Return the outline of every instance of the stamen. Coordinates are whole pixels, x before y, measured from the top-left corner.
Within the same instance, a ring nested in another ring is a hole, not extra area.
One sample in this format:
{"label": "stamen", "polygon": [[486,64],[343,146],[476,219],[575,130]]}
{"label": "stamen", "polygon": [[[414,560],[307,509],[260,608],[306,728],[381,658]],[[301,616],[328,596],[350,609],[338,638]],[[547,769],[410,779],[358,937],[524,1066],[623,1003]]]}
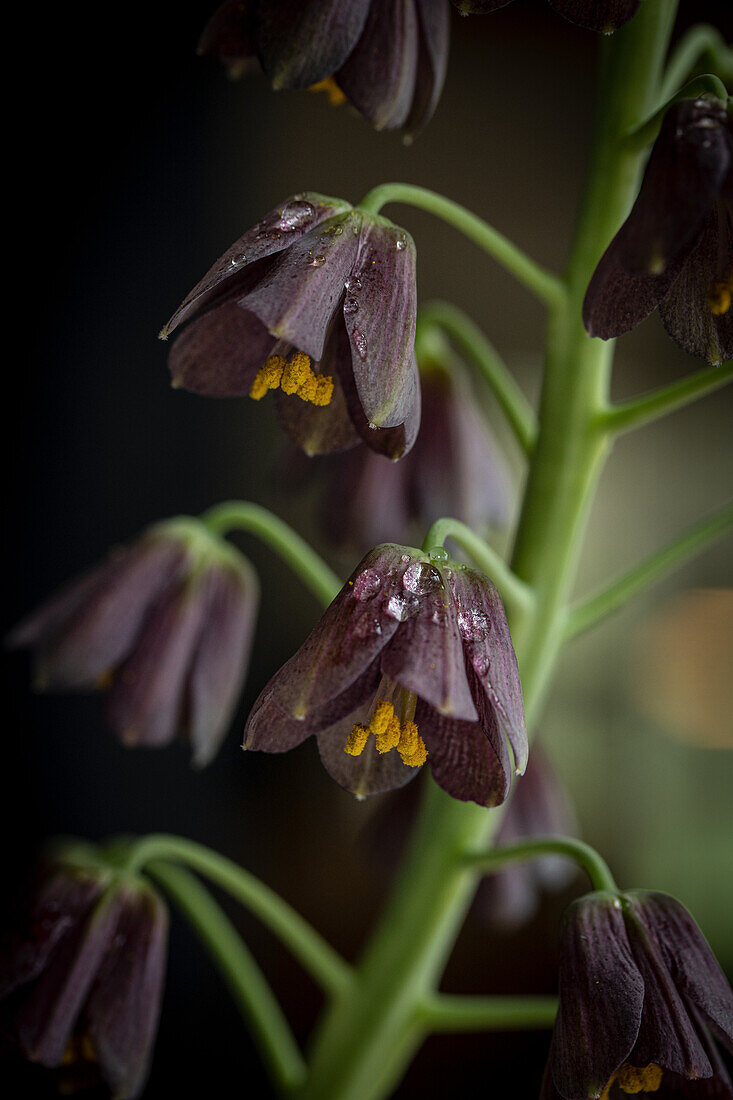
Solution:
{"label": "stamen", "polygon": [[310,86],[309,90],[313,92],[323,92],[327,95],[330,105],[335,106],[341,106],[346,100],[346,96],[340,88],[333,77],[330,76]]}
{"label": "stamen", "polygon": [[645,1067],[635,1067],[625,1062],[613,1074],[604,1089],[599,1100],[609,1100],[611,1087],[615,1082],[624,1093],[631,1095],[656,1092],[662,1083],[663,1071],[657,1064],[650,1063]]}
{"label": "stamen", "polygon": [[250,397],[258,401],[270,390],[274,390],[280,387],[287,395],[296,395],[304,401],[320,407],[327,406],[331,400],[334,388],[334,380],[331,376],[318,375],[312,370],[310,357],[300,351],[295,351],[289,362],[281,355],[271,355],[257,373],[250,390]]}
{"label": "stamen", "polygon": [[397,747],[404,764],[414,767],[423,765],[427,758],[427,750],[423,740],[419,735],[417,726],[412,720],[402,725],[400,740]]}
{"label": "stamen", "polygon": [[359,756],[366,745],[370,732],[369,727],[363,725],[359,723],[355,723],[344,747],[344,751],[350,755],[355,756]]}
{"label": "stamen", "polygon": [[706,300],[711,313],[715,316],[721,316],[727,313],[730,309],[733,298],[733,270],[726,281],[718,281],[711,283],[707,291]]}
{"label": "stamen", "polygon": [[402,692],[403,696],[408,696],[407,702],[403,697],[401,709],[402,722],[396,713],[392,703],[381,698],[377,699],[368,724],[355,723],[344,747],[344,751],[350,755],[359,756],[366,746],[370,734],[374,734],[377,753],[384,754],[396,747],[405,765],[413,767],[421,766],[427,760],[427,749],[412,718],[406,718],[407,714],[414,715],[415,700],[411,693]]}

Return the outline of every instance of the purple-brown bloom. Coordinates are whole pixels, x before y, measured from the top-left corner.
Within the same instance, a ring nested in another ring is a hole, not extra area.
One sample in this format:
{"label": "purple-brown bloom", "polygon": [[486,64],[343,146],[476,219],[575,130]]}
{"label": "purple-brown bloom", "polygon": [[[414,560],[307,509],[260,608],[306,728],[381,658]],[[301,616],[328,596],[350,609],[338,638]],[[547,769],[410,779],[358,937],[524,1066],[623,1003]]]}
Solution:
{"label": "purple-brown bloom", "polygon": [[416,317],[415,248],[411,236],[383,217],[363,213],[341,200],[305,192],[288,199],[232,245],[189,294],[160,334],[165,338],[186,323],[171,350],[169,363],[174,385],[208,396],[249,396],[259,401],[270,390],[277,390],[278,415],[287,433],[308,454],[330,453],[355,446],[362,438],[371,449],[395,459],[411,448],[420,424],[420,388],[414,352]]}
{"label": "purple-brown bloom", "polygon": [[0,1008],[7,1040],[26,1058],[58,1072],[64,1085],[103,1084],[116,1100],[140,1096],[147,1076],[158,1022],[166,962],[168,917],[166,907],[157,892],[147,883],[103,869],[79,866],[59,860],[43,869],[15,925],[0,941]]}
{"label": "purple-brown bloom", "polygon": [[441,516],[451,515],[479,531],[504,525],[509,515],[510,481],[506,462],[476,406],[475,399],[459,376],[432,365],[429,370],[420,369],[422,412],[420,430],[412,450],[400,463],[390,463],[362,445],[331,463],[322,506],[323,525],[331,541],[338,545],[373,546],[388,537],[408,541]]}
{"label": "purple-brown bloom", "polygon": [[229,725],[246,672],[258,602],[258,580],[250,565],[234,547],[212,534],[195,518],[179,517],[151,527],[133,543],[113,551],[104,562],[84,574],[13,629],[8,644],[33,649],[36,686],[42,690],[89,690],[100,687],[108,691],[106,718],[124,744],[158,747],[169,743],[178,732],[187,735],[195,764],[202,767],[214,756]]}
{"label": "purple-brown bloom", "polygon": [[731,1100],[733,1089],[710,1033],[733,1052],[733,993],[700,930],[687,910],[671,896],[654,892],[634,891],[618,896],[600,891],[573,902],[563,918],[560,941],[560,1002],[542,1094],[543,1100],[619,1100],[629,1094],[656,1093],[661,1098],[714,1098]]}
{"label": "purple-brown bloom", "polygon": [[668,334],[688,353],[716,364],[733,356],[733,125],[724,104],[715,99],[684,100],[669,108],[651,154],[639,194],[630,214],[601,259],[589,285],[583,307],[584,324],[589,334],[607,340],[634,328],[657,307]]}
{"label": "purple-brown bloom", "polygon": [[[553,835],[578,836],[578,826],[568,794],[540,746],[533,744],[531,757],[522,780],[516,783],[495,840],[498,847],[531,837]],[[545,895],[563,890],[572,880],[577,871],[571,861],[557,856],[545,856],[538,859],[507,866],[488,875],[481,882],[476,898],[477,911],[491,924],[506,929],[516,929],[535,915]]]}
{"label": "purple-brown bloom", "polygon": [[[641,0],[549,0],[551,7],[567,20],[587,29],[606,34],[610,34],[628,22],[638,11]],[[507,5],[512,0],[453,0],[454,5],[464,14],[485,14],[499,9]]]}
{"label": "purple-brown bloom", "polygon": [[368,553],[299,650],[270,681],[257,700],[247,724],[244,748],[283,753],[315,734],[323,764],[339,785],[361,797],[408,783],[427,759],[435,781],[454,797],[490,806],[503,802],[509,787],[511,770],[507,738],[512,747],[516,770],[524,771],[528,753],[520,679],[504,611],[496,589],[483,574],[448,560],[446,552],[430,557],[412,548],[387,544]]}
{"label": "purple-brown bloom", "polygon": [[449,45],[449,0],[225,0],[208,23],[199,42],[199,53],[220,56],[234,77],[260,66],[275,89],[304,88],[326,91],[333,104],[347,100],[378,129],[404,129],[409,135],[417,132],[430,120],[439,100],[445,78]]}

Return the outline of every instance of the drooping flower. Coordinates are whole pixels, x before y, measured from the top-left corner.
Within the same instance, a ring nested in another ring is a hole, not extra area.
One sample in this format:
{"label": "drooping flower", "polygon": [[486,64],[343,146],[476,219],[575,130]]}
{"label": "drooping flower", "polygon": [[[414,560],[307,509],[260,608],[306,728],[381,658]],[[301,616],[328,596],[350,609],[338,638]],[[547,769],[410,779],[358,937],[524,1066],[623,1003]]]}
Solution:
{"label": "drooping flower", "polygon": [[320,454],[348,449],[363,439],[371,449],[397,459],[412,447],[420,422],[420,390],[414,351],[416,316],[415,246],[410,236],[385,218],[364,213],[341,200],[304,192],[286,201],[231,246],[190,293],[160,334],[165,338],[186,321],[187,325],[171,348],[169,363],[174,385],[208,396],[250,396],[259,401],[270,389],[277,390],[278,414],[285,430],[307,454]]}
{"label": "drooping flower", "polygon": [[681,903],[662,893],[634,891],[618,896],[598,891],[573,902],[563,918],[560,941],[560,1002],[542,1094],[544,1100],[590,1100],[618,1100],[630,1094],[655,1093],[661,1098],[732,1098],[733,1090],[709,1031],[729,1049],[733,1051],[733,993],[695,921]]}
{"label": "drooping flower", "polygon": [[153,526],[133,543],[113,551],[105,561],[76,580],[14,628],[7,642],[12,646],[33,648],[36,684],[40,690],[108,690],[106,720],[124,744],[158,747],[169,743],[178,732],[188,736],[195,764],[202,767],[214,756],[229,725],[246,672],[258,600],[258,581],[250,565],[232,545],[209,533],[198,520],[180,517]]}
{"label": "drooping flower", "polygon": [[168,916],[165,904],[149,883],[102,868],[77,865],[60,857],[42,871],[16,925],[0,940],[0,1009],[7,1028],[7,1040],[26,1058],[58,1072],[64,1084],[104,1084],[116,1100],[138,1097],[145,1085],[157,1029],[166,962]]}
{"label": "drooping flower", "polygon": [[440,517],[450,515],[477,530],[501,526],[507,522],[510,498],[510,480],[506,462],[476,406],[475,400],[460,376],[431,364],[430,370],[420,369],[422,410],[420,430],[411,452],[400,463],[389,463],[362,445],[336,460],[330,458],[321,510],[323,526],[333,544],[359,547],[372,546],[389,537],[407,541]]}
{"label": "drooping flower", "polygon": [[[628,22],[636,13],[640,6],[641,0],[549,0],[551,7],[567,20],[587,29],[606,34],[610,34]],[[451,0],[463,14],[485,14],[499,9],[507,5],[512,0]]]}
{"label": "drooping flower", "polygon": [[424,127],[435,112],[445,78],[449,46],[449,6],[446,0],[226,0],[209,20],[199,43],[199,53],[220,56],[234,77],[260,65],[275,89],[308,88],[325,91],[334,105],[348,101],[378,129],[401,129],[412,135]]}
{"label": "drooping flower", "polygon": [[678,102],[668,110],[652,151],[638,196],[631,213],[606,250],[589,284],[583,307],[584,324],[589,334],[607,340],[634,328],[657,307],[668,334],[688,353],[716,364],[733,355],[733,125],[722,102],[705,98]]}
{"label": "drooping flower", "polygon": [[[578,826],[569,797],[541,747],[533,744],[531,757],[524,776],[515,786],[495,839],[497,847],[534,836],[553,835],[578,836]],[[478,912],[490,923],[505,929],[513,929],[532,919],[545,895],[563,890],[572,880],[576,870],[571,861],[555,856],[546,856],[539,859],[507,866],[485,877],[480,884],[475,903]]]}
{"label": "drooping flower", "polygon": [[244,748],[272,752],[285,752],[315,734],[323,764],[338,784],[361,797],[400,786],[409,781],[427,759],[436,782],[456,798],[494,806],[505,799],[510,781],[509,739],[517,771],[524,771],[527,759],[527,742],[519,674],[504,611],[496,589],[484,575],[449,560],[444,550],[429,556],[409,547],[383,544],[367,554],[298,652],[277,672],[259,696],[247,723]]}

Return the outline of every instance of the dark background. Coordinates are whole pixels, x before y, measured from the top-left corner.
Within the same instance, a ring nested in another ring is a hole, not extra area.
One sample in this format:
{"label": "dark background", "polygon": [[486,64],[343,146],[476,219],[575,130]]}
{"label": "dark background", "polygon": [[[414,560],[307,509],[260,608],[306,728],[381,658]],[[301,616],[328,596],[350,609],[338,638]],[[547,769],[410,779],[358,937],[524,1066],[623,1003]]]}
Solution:
{"label": "dark background", "polygon": [[[315,189],[357,201],[374,184],[390,179],[426,184],[474,208],[547,265],[562,267],[579,190],[588,134],[596,40],[553,15],[539,0],[521,0],[490,17],[453,21],[454,39],[446,89],[432,126],[408,149],[393,135],[377,135],[347,109],[330,109],[323,96],[270,92],[261,78],[231,85],[213,62],[195,57],[196,39],[212,4],[30,5],[8,28],[6,46],[23,67],[6,105],[7,177],[14,197],[5,209],[11,295],[6,305],[7,626],[66,578],[154,520],[235,496],[265,502],[314,537],[311,499],[285,494],[278,429],[268,403],[206,400],[171,391],[157,330],[217,255],[264,212],[295,190]],[[243,717],[265,680],[305,636],[319,609],[285,569],[249,539],[242,544],[262,574],[263,596],[256,645],[240,717],[217,760],[203,774],[190,771],[183,747],[153,752],[127,752],[105,731],[96,698],[35,697],[28,689],[26,659],[12,654],[4,662],[4,744],[1,799],[6,882],[10,890],[42,838],[59,832],[99,838],[113,832],[171,831],[194,837],[232,856],[284,894],[344,952],[353,956],[382,900],[387,882],[360,834],[373,806],[360,806],[328,780],[310,743],[286,757],[244,756],[238,746]],[[577,803],[585,834],[611,857],[622,883],[669,889],[691,906],[726,966],[733,966],[730,863],[733,835],[731,737],[703,747],[659,717],[635,641],[659,608],[689,588],[721,589],[729,582],[728,549],[721,544],[576,648],[564,664],[544,722],[545,740]],[[586,586],[627,565],[724,500],[730,483],[730,396],[722,393],[620,445],[610,464],[592,520],[582,582]],[[269,1095],[254,1051],[215,972],[187,930],[174,919],[169,976],[159,1041],[145,1100],[234,1086],[248,1096]],[[452,297],[485,326],[531,395],[537,391],[543,310],[489,260],[428,216],[396,208],[387,211],[417,237],[421,297]],[[452,1096],[477,1085],[516,1096],[535,1095],[546,1050],[546,1034],[431,1039],[397,1093],[402,1099]],[[497,935],[470,918],[446,977],[446,988],[469,992],[553,992],[555,928],[561,904],[555,900],[521,933]],[[666,339],[655,317],[620,344],[615,389],[625,395],[669,380],[697,367]],[[284,950],[253,921],[236,915],[301,1038],[306,1036],[320,999]],[[4,1065],[8,1096],[46,1096],[50,1086],[39,1071]],[[687,3],[679,19],[715,18],[715,5]],[[722,693],[717,710],[730,714],[730,684],[718,681],[699,690]],[[344,572],[356,560],[334,560]]]}

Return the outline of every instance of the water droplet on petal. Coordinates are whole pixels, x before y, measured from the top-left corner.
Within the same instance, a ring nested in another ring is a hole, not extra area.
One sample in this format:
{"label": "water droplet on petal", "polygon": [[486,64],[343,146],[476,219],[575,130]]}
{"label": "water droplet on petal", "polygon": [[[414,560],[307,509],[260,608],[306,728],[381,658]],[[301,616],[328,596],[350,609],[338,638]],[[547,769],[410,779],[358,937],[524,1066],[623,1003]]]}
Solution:
{"label": "water droplet on petal", "polygon": [[415,614],[419,608],[419,598],[415,595],[402,595],[396,594],[391,596],[386,605],[386,613],[399,622],[404,622]]}
{"label": "water droplet on petal", "polygon": [[406,248],[407,244],[406,238],[404,234],[403,234],[397,239],[395,248],[399,251],[402,251]]}
{"label": "water droplet on petal", "polygon": [[347,316],[351,316],[358,312],[359,308],[359,303],[357,299],[351,295],[347,295],[344,302],[343,309],[343,313]]}
{"label": "water droplet on petal", "polygon": [[464,640],[470,642],[477,642],[484,638],[491,631],[491,622],[487,615],[475,609],[462,609],[458,614],[458,624],[461,635]]}
{"label": "water droplet on petal", "polygon": [[406,564],[410,562],[411,559],[409,554],[404,554],[402,555],[401,556],[401,561]]}
{"label": "water droplet on petal", "polygon": [[431,560],[443,562],[449,559],[448,551],[443,547],[434,547],[429,552],[429,556]]}
{"label": "water droplet on petal", "polygon": [[366,336],[361,330],[354,326],[352,330],[352,335],[355,347],[361,359],[365,360],[367,356],[368,348]]}
{"label": "water droplet on petal", "polygon": [[308,266],[316,268],[320,268],[325,264],[326,260],[326,256],[322,253],[318,253],[311,258],[308,263]]}
{"label": "water droplet on petal", "polygon": [[243,252],[238,252],[231,256],[230,261],[231,266],[236,267],[241,265],[246,262],[246,254]]}
{"label": "water droplet on petal", "polygon": [[355,598],[359,601],[365,601],[376,595],[382,587],[382,579],[376,571],[371,569],[365,569],[354,581],[353,591]]}
{"label": "water droplet on petal", "polygon": [[276,228],[286,232],[291,232],[300,228],[312,221],[315,214],[315,207],[307,201],[295,200],[286,204],[283,208],[276,223]]}
{"label": "water droplet on petal", "polygon": [[345,289],[351,294],[356,294],[360,292],[362,288],[362,282],[358,275],[350,275],[345,281]]}
{"label": "water droplet on petal", "polygon": [[439,573],[434,567],[425,562],[415,561],[407,568],[402,578],[402,585],[408,591],[417,595],[426,594],[442,587],[442,581]]}

